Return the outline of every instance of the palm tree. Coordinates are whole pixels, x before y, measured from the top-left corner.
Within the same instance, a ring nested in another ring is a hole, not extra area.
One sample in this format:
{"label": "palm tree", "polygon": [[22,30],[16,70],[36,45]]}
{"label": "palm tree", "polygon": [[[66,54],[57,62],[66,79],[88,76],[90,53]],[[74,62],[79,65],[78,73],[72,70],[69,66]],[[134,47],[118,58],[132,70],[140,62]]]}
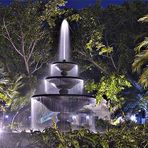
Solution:
{"label": "palm tree", "polygon": [[9,101],[8,93],[7,89],[8,83],[9,85],[9,80],[6,76],[6,73],[5,73],[3,68],[1,66],[0,68],[0,106],[1,110],[3,110],[5,106]]}
{"label": "palm tree", "polygon": [[6,72],[4,72],[4,68],[2,67],[0,67],[0,109],[4,111],[7,108],[5,107],[10,107],[13,101],[17,98],[18,98],[19,94],[19,93],[18,89],[22,87],[22,76],[18,76],[15,78],[13,79],[15,80],[11,80]]}
{"label": "palm tree", "polygon": [[[141,42],[135,49],[137,54],[136,55],[134,61],[132,65],[133,67],[133,71],[135,71],[139,73],[140,73],[139,82],[141,84],[145,87],[143,88],[148,88],[148,37],[145,37],[144,41]],[[144,17],[139,19],[138,21],[144,22],[148,22],[148,15],[144,16]]]}

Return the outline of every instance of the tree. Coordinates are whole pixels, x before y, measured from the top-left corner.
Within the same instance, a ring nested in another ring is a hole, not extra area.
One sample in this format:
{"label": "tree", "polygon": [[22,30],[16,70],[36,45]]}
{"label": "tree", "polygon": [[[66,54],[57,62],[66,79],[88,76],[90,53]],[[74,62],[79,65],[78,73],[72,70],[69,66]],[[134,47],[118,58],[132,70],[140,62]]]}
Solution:
{"label": "tree", "polygon": [[[133,69],[134,73],[135,71],[139,73],[141,73],[139,80],[139,83],[143,85],[145,89],[146,88],[148,87],[148,63],[147,65],[148,61],[148,37],[145,37],[144,41],[143,41],[140,43],[139,44],[135,49],[136,53],[134,61],[132,67],[133,65]],[[148,15],[145,16],[139,19],[139,21],[144,22],[148,22]]]}
{"label": "tree", "polygon": [[[79,31],[73,31],[74,38],[74,42],[73,47],[75,51],[79,53],[78,59],[79,58],[89,62],[84,62],[89,64],[88,68],[91,65],[100,71],[104,74],[107,75],[113,72],[120,73],[132,76],[132,72],[131,67],[133,60],[135,43],[138,39],[146,34],[145,30],[146,30],[147,26],[142,24],[142,26],[137,23],[137,19],[146,13],[148,7],[147,3],[141,2],[135,1],[137,2],[125,3],[120,6],[116,6],[112,5],[105,9],[101,9],[97,4],[88,8],[83,9],[78,12],[81,18],[81,19],[77,24],[78,28],[76,29]],[[79,34],[79,37],[76,35]]]}
{"label": "tree", "polygon": [[96,91],[96,98],[99,103],[103,98],[104,94],[106,96],[106,100],[109,104],[110,108],[109,106],[111,112],[117,109],[117,108],[121,108],[124,103],[125,103],[125,99],[124,96],[119,96],[119,93],[126,88],[128,88],[132,87],[131,83],[124,77],[126,76],[120,75],[116,75],[114,74],[108,77],[104,76],[103,76],[99,82],[100,83],[97,83],[93,81],[87,82],[86,86],[85,86],[87,91],[90,93],[93,93],[91,92]]}
{"label": "tree", "polygon": [[[119,96],[120,92],[126,89],[126,91],[130,90],[130,87],[134,86],[134,80],[136,76],[132,74],[132,63],[134,59],[134,51],[133,49],[137,40],[142,37],[146,34],[145,30],[148,27],[144,25],[140,26],[137,22],[137,18],[143,15],[147,10],[148,6],[145,2],[139,1],[129,3],[127,2],[120,6],[116,6],[112,5],[105,9],[102,9],[97,5],[92,6],[79,11],[79,13],[81,20],[76,23],[77,27],[77,31],[73,31],[74,37],[74,42],[73,47],[76,53],[77,58],[79,58],[82,63],[85,70],[88,74],[87,76],[94,80],[91,83],[89,80],[86,86],[90,92],[93,88],[93,93],[96,97],[99,102],[103,97],[101,96],[105,93],[112,103],[112,107],[117,107],[122,108],[122,106],[130,100],[123,95]],[[136,98],[130,98],[136,101]],[[92,70],[93,75],[92,73],[88,70]],[[79,34],[79,37],[76,35]]]}
{"label": "tree", "polygon": [[[103,73],[107,75],[109,72],[108,65],[104,62],[102,57],[106,58],[108,54],[112,52],[112,48],[111,47],[107,47],[103,44],[102,40],[103,30],[103,26],[100,24],[99,19],[100,8],[96,5],[97,6],[87,8],[79,12],[80,18],[80,19],[77,24],[78,28],[77,31],[72,31],[74,32],[73,35],[74,37],[73,42],[73,49],[77,54],[76,53],[77,58],[82,59],[83,59],[88,62],[92,66],[94,66]],[[76,35],[79,34],[79,36]]]}
{"label": "tree", "polygon": [[[15,58],[14,62],[18,68],[17,72],[25,73],[26,77],[30,77],[43,66],[43,64],[47,62],[51,56],[52,38],[51,39],[52,33],[52,29],[55,25],[56,16],[61,14],[61,10],[57,8],[62,5],[64,1],[55,1],[47,3],[48,4],[41,3],[38,1],[32,2],[28,1],[23,3],[24,2],[19,2],[15,1],[11,6],[5,7],[2,14],[1,15],[2,20],[1,37],[2,42],[3,46],[1,47],[4,51],[3,47],[7,50],[13,54],[10,56],[15,56]],[[43,18],[47,16],[44,15],[44,7],[45,7],[45,9],[49,11],[48,27],[47,25],[46,27],[46,23]],[[23,67],[19,65],[24,65]]]}
{"label": "tree", "polygon": [[6,88],[8,88],[5,86],[7,86],[9,81],[6,77],[6,73],[4,71],[2,67],[0,69],[0,108],[3,110],[5,107],[7,103],[8,105],[10,101],[9,94]]}
{"label": "tree", "polygon": [[37,11],[38,11],[39,7],[38,3],[33,3],[35,4],[30,3],[26,4],[20,3],[15,3],[11,6],[8,7],[2,17],[3,19],[2,32],[2,36],[6,39],[5,41],[9,46],[9,50],[13,50],[15,54],[16,58],[20,60],[19,62],[23,62],[20,64],[24,64],[24,67],[26,75],[30,77],[35,72],[42,66],[43,62],[42,54],[45,54],[45,49],[43,48],[41,49],[37,48],[37,47],[42,40],[47,34],[41,27],[40,17]]}
{"label": "tree", "polygon": [[[1,64],[0,71],[0,106],[3,111],[10,110],[13,105],[13,104],[17,99],[21,98],[21,96],[19,92],[19,89],[23,86],[22,81],[22,76],[18,76],[18,75],[12,80],[9,76],[4,70],[3,66]],[[17,104],[20,105],[20,104],[21,103]]]}
{"label": "tree", "polygon": [[[0,6],[0,25],[1,23],[0,32],[0,62],[2,62],[4,66],[4,70],[8,73],[10,79],[8,83],[9,87],[7,89],[9,96],[7,96],[9,101],[9,105],[7,105],[7,110],[11,110],[16,111],[29,103],[30,103],[30,96],[32,96],[37,78],[37,74],[39,74],[41,68],[49,61],[52,56],[53,59],[53,53],[56,51],[52,49],[53,45],[53,41],[52,37],[54,36],[54,32],[53,32],[56,22],[57,17],[64,11],[58,8],[64,4],[64,0],[56,0],[47,2],[33,1],[27,1],[23,2],[15,1],[11,4],[7,6]],[[46,21],[45,11],[48,11],[48,24]],[[20,89],[20,80],[24,84]],[[19,77],[20,74],[23,77]],[[6,99],[3,96],[2,99]]]}

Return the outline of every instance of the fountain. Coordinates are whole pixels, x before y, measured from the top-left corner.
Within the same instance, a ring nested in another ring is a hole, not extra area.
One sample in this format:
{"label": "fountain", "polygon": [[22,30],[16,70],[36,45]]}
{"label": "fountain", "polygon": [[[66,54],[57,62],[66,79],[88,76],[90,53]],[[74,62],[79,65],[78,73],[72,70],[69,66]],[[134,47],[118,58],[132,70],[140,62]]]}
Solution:
{"label": "fountain", "polygon": [[40,107],[40,105],[42,105],[47,109],[53,112],[57,113],[57,125],[60,130],[65,131],[70,127],[71,123],[69,120],[70,115],[77,112],[85,106],[92,104],[95,104],[95,100],[92,96],[83,93],[83,81],[80,77],[79,79],[78,69],[78,65],[75,63],[70,61],[69,58],[70,53],[69,50],[69,27],[68,23],[65,19],[62,23],[61,30],[60,38],[59,55],[59,60],[58,62],[54,62],[51,64],[50,71],[50,76],[46,77],[44,81],[46,86],[44,87],[46,88],[45,93],[41,93],[41,94],[36,93],[32,98],[33,101],[32,108],[36,110],[32,110],[32,119],[33,127],[31,128],[35,128],[34,123],[36,119],[36,114]]}

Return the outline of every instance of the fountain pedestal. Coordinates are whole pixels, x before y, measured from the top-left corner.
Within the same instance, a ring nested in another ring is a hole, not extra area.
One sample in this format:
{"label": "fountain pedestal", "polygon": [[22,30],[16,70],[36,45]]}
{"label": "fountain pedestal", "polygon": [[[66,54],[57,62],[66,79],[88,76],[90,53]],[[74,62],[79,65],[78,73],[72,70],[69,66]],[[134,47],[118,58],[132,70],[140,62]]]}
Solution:
{"label": "fountain pedestal", "polygon": [[59,121],[57,123],[57,127],[61,130],[65,132],[70,130],[71,128],[71,123],[68,121],[69,117],[69,113],[59,113],[57,116],[57,117]]}

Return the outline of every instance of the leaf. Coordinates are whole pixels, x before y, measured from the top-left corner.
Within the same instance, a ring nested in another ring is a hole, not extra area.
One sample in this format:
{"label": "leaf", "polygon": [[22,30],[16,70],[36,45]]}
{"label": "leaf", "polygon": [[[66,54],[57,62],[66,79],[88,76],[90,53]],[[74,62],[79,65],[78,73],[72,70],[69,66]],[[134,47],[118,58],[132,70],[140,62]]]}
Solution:
{"label": "leaf", "polygon": [[113,47],[102,47],[104,48],[100,48],[99,55],[106,54],[108,54],[112,52],[113,51]]}
{"label": "leaf", "polygon": [[104,148],[109,148],[109,146],[107,142],[108,141],[102,140],[101,141],[101,146]]}
{"label": "leaf", "polygon": [[135,49],[135,50],[138,54],[140,52],[142,47],[148,48],[148,37],[145,37],[144,41],[141,42]]}
{"label": "leaf", "polygon": [[142,75],[140,76],[139,83],[143,85],[144,88],[147,88],[148,86],[148,68],[145,68],[143,71]]}
{"label": "leaf", "polygon": [[73,143],[74,148],[80,148],[79,143],[77,140],[72,140],[72,145]]}
{"label": "leaf", "polygon": [[148,14],[138,20],[140,22],[148,22]]}

